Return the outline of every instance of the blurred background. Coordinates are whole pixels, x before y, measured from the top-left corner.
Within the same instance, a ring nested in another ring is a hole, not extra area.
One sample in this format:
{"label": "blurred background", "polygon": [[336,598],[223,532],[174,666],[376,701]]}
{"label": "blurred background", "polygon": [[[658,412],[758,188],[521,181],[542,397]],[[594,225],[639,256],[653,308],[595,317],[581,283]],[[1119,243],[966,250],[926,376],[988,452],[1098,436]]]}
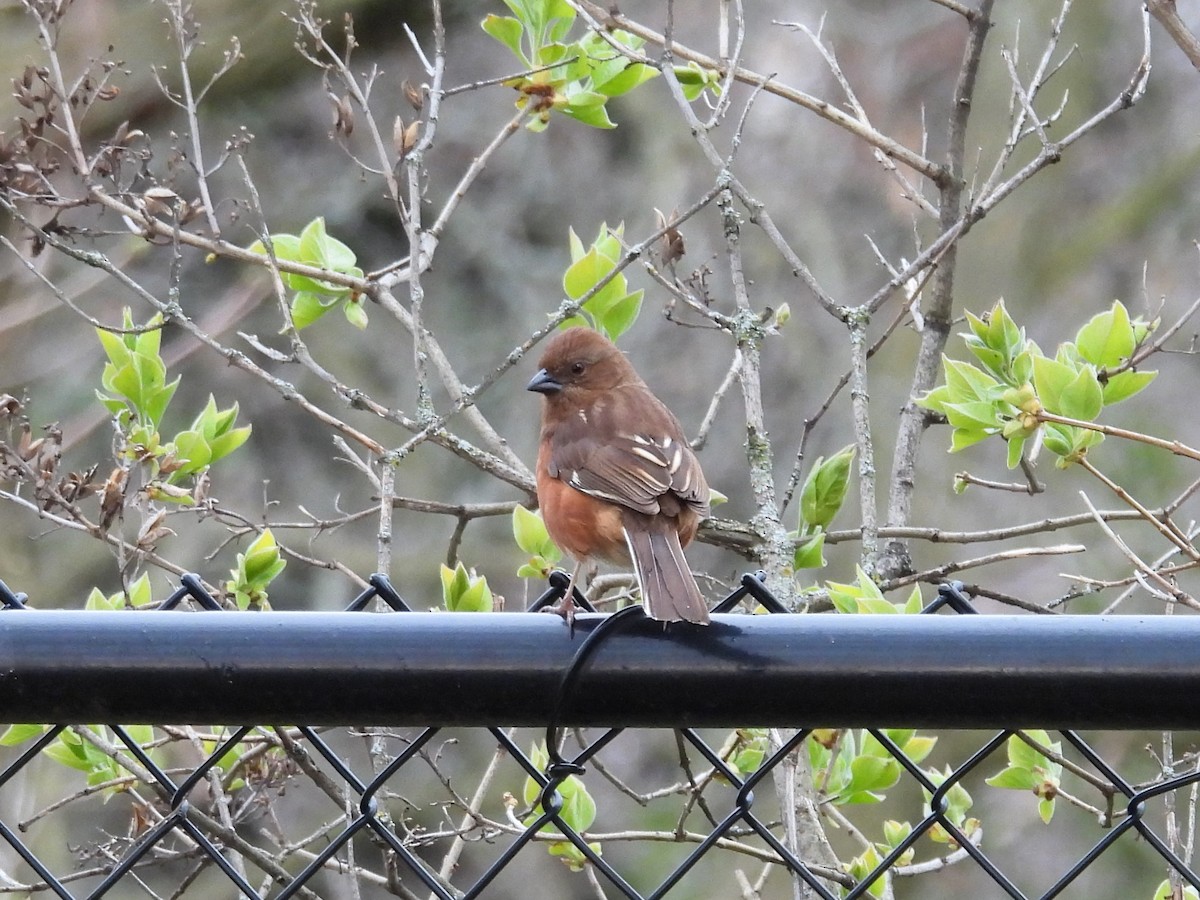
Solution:
{"label": "blurred background", "polygon": [[[998,206],[959,246],[955,309],[982,313],[1003,297],[1014,318],[1048,351],[1118,297],[1135,313],[1172,323],[1200,292],[1200,76],[1153,22],[1150,88],[1135,107],[1112,118]],[[542,135],[521,130],[489,162],[445,230],[433,268],[423,278],[426,321],[467,385],[485,377],[559,306],[571,227],[588,242],[606,222],[638,242],[656,229],[655,210],[685,209],[715,180],[660,78],[607,105],[617,129],[601,131],[558,117]],[[201,140],[210,161],[243,129],[254,135],[245,159],[271,230],[295,233],[316,216],[373,271],[407,255],[405,233],[378,177],[367,176],[333,137],[332,106],[319,72],[297,52],[291,4],[208,1],[194,9],[203,42],[189,60],[195,82],[203,85],[236,35],[245,58],[212,86],[200,109]],[[889,279],[870,242],[897,265],[937,234],[854,136],[773,96],[761,94],[748,111],[734,169],[833,299],[849,307],[864,302]],[[841,106],[845,99],[813,45],[787,22],[820,29],[876,128],[939,162],[966,30],[960,19],[934,2],[748,3],[742,65]],[[335,560],[364,577],[376,568],[375,518],[323,532],[289,530],[285,524],[368,509],[371,486],[336,454],[329,430],[177,330],[167,329],[163,352],[182,381],[171,411],[181,429],[213,393],[222,408],[236,400],[255,433],[213,482],[212,495],[315,559]],[[64,431],[64,470],[111,467],[112,427],[96,397],[104,356],[92,329],[6,251],[0,255],[0,392],[23,398],[34,429],[56,421]],[[58,46],[71,79],[96,59],[120,60],[119,96],[89,110],[83,139],[94,146],[125,120],[151,137],[158,172],[190,126],[156,81],[177,85],[178,60],[160,5],[91,0],[69,9]],[[791,306],[792,320],[764,345],[764,397],[779,484],[786,483],[804,427],[850,364],[846,328],[823,312],[759,230],[747,223],[742,239],[755,307]],[[948,457],[948,432],[935,427],[922,443],[913,525],[972,530],[1085,511],[1079,490],[1107,509],[1118,504],[1082,471],[1042,471],[1048,491],[1036,497],[951,489],[955,471],[1008,481],[999,441]],[[406,432],[346,406],[306,370],[257,356],[238,332],[287,350],[265,272],[185,250],[179,284],[182,309],[208,330],[389,448],[404,443]],[[1063,136],[1125,90],[1143,49],[1140,3],[1108,0],[1072,8],[1055,59],[1066,58],[1038,105],[1044,114],[1070,96],[1050,135]],[[93,585],[110,594],[121,587],[113,557],[98,541],[0,505],[0,578],[40,607],[79,607]],[[660,315],[669,297],[634,265],[625,274],[646,292],[641,318],[620,345],[693,434],[730,364],[729,340],[715,331],[680,327]],[[355,72],[379,68],[370,107],[387,133],[394,116],[414,117],[400,86],[428,80],[403,25],[430,51],[428,6],[377,1],[320,4],[336,47],[344,12],[355,17]],[[1027,76],[1043,52],[1058,5],[1032,0],[998,3],[967,139],[968,180],[985,178],[1007,135],[1012,87],[1000,49],[1017,53],[1017,70]],[[361,332],[334,314],[303,333],[314,356],[341,382],[410,414],[415,405],[411,338],[385,311],[370,307],[371,325]],[[494,84],[446,98],[427,163],[425,216],[435,216],[464,171],[514,113],[514,92]],[[1162,374],[1140,400],[1118,408],[1111,423],[1197,445],[1195,326],[1190,324],[1148,365]],[[1068,591],[1061,572],[1121,578],[1129,567],[1096,528],[1082,528],[1044,542],[1080,541],[1096,551],[1077,556],[1003,563],[971,577],[1006,593],[1043,604]],[[525,499],[520,492],[427,443],[397,469],[397,493],[455,504]],[[397,512],[392,581],[414,607],[439,605],[437,562],[445,558],[455,519]],[[521,66],[479,26],[501,3],[447,2],[446,88],[514,74]],[[899,409],[907,399],[919,337],[905,324],[871,362],[870,385],[877,468],[888,472]],[[1151,508],[1171,500],[1195,477],[1194,462],[1110,440],[1096,454],[1097,465]],[[701,458],[711,484],[730,498],[719,514],[745,521],[755,512],[746,474],[743,411],[735,388],[723,404]],[[523,560],[505,516],[470,524],[458,554],[517,609],[542,590],[514,574]],[[33,264],[92,316],[116,324],[128,304],[141,322],[151,311],[93,270],[46,251]],[[536,364],[526,359],[491,389],[479,406],[532,469],[539,401],[523,389]],[[238,552],[219,525],[179,514],[159,552],[216,583]],[[706,267],[715,307],[732,308],[720,217],[713,207],[685,223],[681,274]],[[293,562],[271,589],[278,609],[339,609],[358,589],[341,574]],[[7,80],[45,60],[32,19],[17,3],[0,3],[0,55]],[[105,248],[127,273],[162,298],[170,286],[169,251],[117,231]],[[246,245],[255,239],[240,172],[230,164],[212,177],[226,239]],[[676,40],[716,56],[716,1],[675,3]],[[848,394],[843,393],[811,433],[808,460],[852,443]],[[720,595],[750,564],[727,551],[702,546],[689,553]],[[829,549],[829,566],[811,578],[852,582],[859,547],[845,542]],[[917,543],[912,548],[918,570],[985,552],[976,548]],[[992,821],[1035,821],[1017,797],[994,791]],[[622,12],[661,32],[662,4],[633,2]],[[1162,544],[1146,527],[1122,531],[1133,548],[1153,558]],[[719,141],[726,144],[752,92],[740,85]],[[1020,829],[996,830],[1017,861],[1030,850]],[[1162,874],[1133,865],[1130,886],[1145,895]],[[1154,773],[1133,740],[1112,750]],[[857,526],[857,497],[852,495],[834,528]],[[0,131],[20,111],[8,94],[0,98]],[[1070,612],[1096,612],[1112,598],[1073,600]],[[899,310],[894,299],[872,324],[875,337]],[[13,221],[0,226],[23,252],[31,247]],[[1134,597],[1120,611],[1160,611],[1158,604]],[[1180,1],[1185,20],[1200,18],[1200,4]],[[1014,170],[1037,152],[1032,143],[1016,152]],[[152,572],[156,598],[175,582]],[[1134,896],[1109,885],[1087,896]],[[947,352],[966,357],[954,338]]]}

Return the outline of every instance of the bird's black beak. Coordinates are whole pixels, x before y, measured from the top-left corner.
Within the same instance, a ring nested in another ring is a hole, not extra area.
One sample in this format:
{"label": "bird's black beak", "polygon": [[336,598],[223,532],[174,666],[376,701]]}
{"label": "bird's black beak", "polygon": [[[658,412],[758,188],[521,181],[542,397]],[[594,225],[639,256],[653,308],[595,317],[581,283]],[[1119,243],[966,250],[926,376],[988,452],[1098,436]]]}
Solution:
{"label": "bird's black beak", "polygon": [[548,395],[553,394],[562,389],[562,384],[549,374],[547,370],[543,368],[537,372],[527,385],[526,390]]}

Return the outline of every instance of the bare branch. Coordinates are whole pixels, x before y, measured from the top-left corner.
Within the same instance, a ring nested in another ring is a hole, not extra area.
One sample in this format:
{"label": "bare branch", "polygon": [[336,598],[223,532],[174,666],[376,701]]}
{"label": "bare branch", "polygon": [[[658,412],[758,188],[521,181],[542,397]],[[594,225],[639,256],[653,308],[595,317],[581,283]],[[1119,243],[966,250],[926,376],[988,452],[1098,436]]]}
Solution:
{"label": "bare branch", "polygon": [[[737,81],[756,86],[812,112],[843,128],[924,175],[936,184],[942,185],[949,177],[945,170],[888,137],[864,125],[858,120],[825,101],[784,85],[771,78],[738,66],[733,72]],[[615,11],[606,9],[591,0],[581,0],[577,5],[605,28],[617,28],[638,36],[650,43],[665,47],[674,55],[716,72],[725,72],[720,61],[672,41],[670,47],[666,47],[666,37]]]}
{"label": "bare branch", "polygon": [[1146,7],[1151,15],[1159,22],[1195,67],[1200,71],[1200,41],[1178,14],[1176,0],[1147,0]]}

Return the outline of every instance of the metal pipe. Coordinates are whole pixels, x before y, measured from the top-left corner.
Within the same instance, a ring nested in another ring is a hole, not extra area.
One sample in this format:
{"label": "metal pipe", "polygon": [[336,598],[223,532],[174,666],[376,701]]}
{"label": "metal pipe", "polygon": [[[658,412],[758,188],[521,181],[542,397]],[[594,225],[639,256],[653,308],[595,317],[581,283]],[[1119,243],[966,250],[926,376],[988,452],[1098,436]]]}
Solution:
{"label": "metal pipe", "polygon": [[[784,615],[715,615],[711,627],[665,626],[635,616],[608,635],[587,662],[560,720],[565,724],[639,727],[773,725],[779,726],[1034,727],[1118,729],[1200,728],[1200,617]],[[416,725],[544,725],[553,714],[559,685],[584,638],[604,617],[580,615],[572,638],[560,617],[542,614],[106,612],[10,610],[0,613],[0,719],[9,722],[142,723],[191,722]]]}

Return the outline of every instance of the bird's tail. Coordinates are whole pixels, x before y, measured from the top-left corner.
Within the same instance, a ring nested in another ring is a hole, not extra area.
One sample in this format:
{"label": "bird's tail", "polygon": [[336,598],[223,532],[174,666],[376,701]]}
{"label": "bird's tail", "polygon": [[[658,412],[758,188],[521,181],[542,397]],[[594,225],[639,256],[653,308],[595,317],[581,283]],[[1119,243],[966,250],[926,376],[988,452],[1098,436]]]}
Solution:
{"label": "bird's tail", "polygon": [[686,621],[698,624],[709,624],[707,605],[685,559],[679,539],[674,527],[669,525],[665,528],[625,527],[625,534],[641,591],[646,614],[653,619],[666,622],[675,621]]}

